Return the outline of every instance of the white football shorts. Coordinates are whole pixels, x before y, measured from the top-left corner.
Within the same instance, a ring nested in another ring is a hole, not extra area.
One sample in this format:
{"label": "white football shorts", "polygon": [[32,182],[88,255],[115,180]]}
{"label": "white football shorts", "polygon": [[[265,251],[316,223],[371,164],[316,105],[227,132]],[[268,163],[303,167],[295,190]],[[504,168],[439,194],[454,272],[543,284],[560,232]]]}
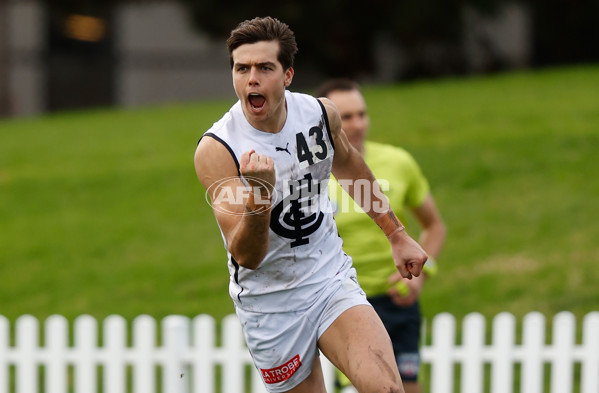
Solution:
{"label": "white football shorts", "polygon": [[241,322],[245,339],[255,365],[261,376],[268,392],[285,392],[295,387],[310,375],[315,357],[319,355],[317,344],[318,339],[335,320],[346,310],[357,305],[369,305],[365,294],[358,284],[355,269],[351,268],[347,277],[342,281],[336,281],[323,290],[321,295],[316,302],[307,309],[302,311],[279,313],[256,313],[236,307],[236,313]]}

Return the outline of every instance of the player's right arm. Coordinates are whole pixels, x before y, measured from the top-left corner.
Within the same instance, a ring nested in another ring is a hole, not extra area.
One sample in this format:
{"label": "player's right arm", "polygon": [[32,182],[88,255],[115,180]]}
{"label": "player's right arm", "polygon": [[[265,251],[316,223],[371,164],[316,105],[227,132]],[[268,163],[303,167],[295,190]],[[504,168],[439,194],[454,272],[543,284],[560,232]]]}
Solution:
{"label": "player's right arm", "polygon": [[[194,158],[194,163],[197,176],[204,187],[208,190],[212,203],[213,212],[225,238],[227,248],[235,260],[239,265],[249,269],[256,269],[267,253],[269,241],[270,208],[267,196],[273,191],[261,188],[265,184],[274,184],[274,165],[271,158],[259,155],[252,151],[244,153],[240,160],[240,171],[248,180],[253,190],[261,192],[260,197],[251,192],[240,193],[239,190],[247,190],[240,177],[235,163],[230,153],[223,144],[210,137],[203,137],[197,147]],[[237,198],[232,198],[241,195],[247,196],[241,200]],[[264,180],[256,183],[251,179],[259,179]]]}

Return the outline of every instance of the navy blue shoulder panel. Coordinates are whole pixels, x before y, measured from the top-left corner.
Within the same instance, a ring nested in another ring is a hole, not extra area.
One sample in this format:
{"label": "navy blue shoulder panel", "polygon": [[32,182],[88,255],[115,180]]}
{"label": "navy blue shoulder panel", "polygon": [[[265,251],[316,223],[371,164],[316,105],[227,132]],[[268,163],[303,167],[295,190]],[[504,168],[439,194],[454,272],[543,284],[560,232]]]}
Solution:
{"label": "navy blue shoulder panel", "polygon": [[317,99],[318,102],[321,107],[323,114],[323,116],[327,130],[328,136],[334,150],[335,148],[335,147],[330,128],[330,126],[327,113],[325,108],[320,99]]}

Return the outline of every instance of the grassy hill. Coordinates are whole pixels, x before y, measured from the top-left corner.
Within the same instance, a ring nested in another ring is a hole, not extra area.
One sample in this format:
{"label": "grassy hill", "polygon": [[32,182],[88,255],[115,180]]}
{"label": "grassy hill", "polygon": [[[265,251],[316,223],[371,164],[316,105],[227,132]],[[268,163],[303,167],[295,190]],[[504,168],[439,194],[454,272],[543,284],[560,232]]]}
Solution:
{"label": "grassy hill", "polygon": [[[71,318],[84,313],[100,318],[116,313],[131,319],[142,312],[160,318],[168,314],[194,315],[207,312],[218,319],[234,311],[227,292],[228,276],[224,248],[211,211],[204,198],[204,191],[195,176],[192,159],[198,137],[230,107],[232,100],[133,110],[105,110],[51,115],[33,119],[0,121],[0,314],[12,319],[26,313],[42,318],[57,312]],[[489,316],[507,310],[519,316],[536,309],[550,317],[560,310],[570,310],[579,317],[599,307],[599,114],[599,66],[589,66],[386,86],[364,86],[372,121],[371,139],[407,147],[421,164],[449,229],[447,243],[439,260],[440,274],[426,285],[422,303],[426,317],[447,311],[459,317],[475,310]]]}

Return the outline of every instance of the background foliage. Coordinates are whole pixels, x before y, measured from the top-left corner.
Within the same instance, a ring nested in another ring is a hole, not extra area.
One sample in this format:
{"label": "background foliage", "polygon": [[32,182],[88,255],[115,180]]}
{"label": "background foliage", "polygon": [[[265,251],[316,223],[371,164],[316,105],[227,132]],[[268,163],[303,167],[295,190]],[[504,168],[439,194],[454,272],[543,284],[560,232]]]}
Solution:
{"label": "background foliage", "polygon": [[[226,38],[232,29],[242,20],[269,15],[280,19],[291,26],[296,34],[300,47],[298,63],[305,67],[311,67],[329,76],[361,77],[374,71],[374,44],[383,34],[391,37],[407,51],[411,66],[397,78],[406,79],[463,74],[467,72],[463,50],[459,44],[463,28],[463,10],[467,5],[485,14],[493,15],[507,2],[499,0],[375,0],[368,2],[356,0],[294,0],[290,1],[260,0],[249,2],[210,0],[178,0],[187,6],[197,30],[219,39]],[[595,0],[515,0],[511,3],[523,4],[529,10],[532,21],[532,67],[599,61],[599,3]],[[80,0],[41,0],[55,10],[105,16],[110,13],[110,7],[120,3],[135,2],[141,0]],[[433,60],[421,55],[421,48],[431,44],[449,49],[437,53]],[[505,65],[496,63],[488,71],[500,71]],[[444,65],[443,67],[433,66],[431,62]]]}
{"label": "background foliage", "polygon": [[[407,79],[465,73],[467,68],[459,44],[462,32],[464,6],[470,6],[485,14],[494,14],[507,2],[499,0],[430,0],[414,1],[376,0],[369,2],[354,0],[337,0],[323,1],[313,0],[282,2],[267,0],[248,3],[243,1],[231,8],[231,3],[214,0],[179,0],[189,5],[198,29],[218,37],[225,37],[240,21],[266,15],[276,17],[289,24],[297,35],[301,53],[297,61],[313,65],[327,75],[358,77],[373,71],[375,40],[382,35],[387,34],[404,47],[410,57],[411,68],[400,75],[401,79]],[[547,0],[516,0],[511,3],[523,4],[530,12],[532,20],[533,52],[532,65],[537,66],[599,60],[599,23],[599,2],[592,0]],[[438,63],[445,63],[445,68],[431,67],[430,60],[420,57],[420,48],[431,43],[453,49],[437,54],[443,59],[434,59]],[[502,64],[495,64],[492,72],[502,68]]]}

